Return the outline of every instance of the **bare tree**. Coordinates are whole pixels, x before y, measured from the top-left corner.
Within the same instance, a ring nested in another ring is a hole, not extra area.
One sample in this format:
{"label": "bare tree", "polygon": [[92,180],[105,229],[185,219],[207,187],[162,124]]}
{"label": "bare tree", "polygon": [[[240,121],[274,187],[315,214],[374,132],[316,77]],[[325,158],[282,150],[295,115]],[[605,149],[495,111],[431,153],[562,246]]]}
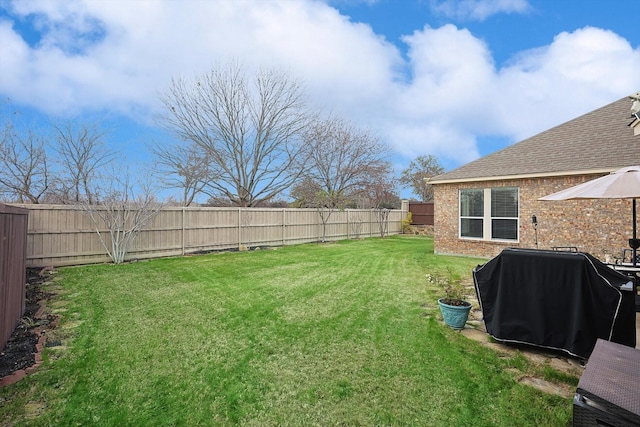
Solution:
{"label": "bare tree", "polygon": [[0,142],[0,193],[7,199],[14,199],[21,203],[27,202],[37,204],[49,189],[50,185],[50,173],[47,161],[46,144],[46,139],[31,129],[23,131],[16,129],[12,121],[7,120],[3,126]]}
{"label": "bare tree", "polygon": [[246,207],[253,206],[272,198],[290,187],[300,175],[304,167],[304,161],[300,157],[304,152],[300,143],[300,136],[311,117],[301,85],[283,73],[272,70],[260,70],[250,82],[242,67],[236,64],[213,68],[208,74],[199,76],[192,80],[174,79],[169,89],[162,99],[167,111],[163,124],[184,140],[193,142],[207,152],[217,176],[208,183],[214,191],[227,197],[236,205]]}
{"label": "bare tree", "polygon": [[359,238],[363,228],[363,223],[364,221],[361,215],[357,215],[351,218],[350,219],[350,225],[351,233],[354,238]]}
{"label": "bare tree", "polygon": [[70,122],[54,125],[56,140],[55,150],[58,154],[58,161],[62,167],[58,179],[60,183],[58,191],[62,192],[61,199],[74,203],[86,200],[90,206],[94,201],[94,196],[90,190],[99,178],[100,170],[113,161],[116,155],[114,151],[105,147],[103,140],[105,133],[94,123],[77,125]]}
{"label": "bare tree", "polygon": [[322,234],[321,241],[326,243],[326,231],[328,222],[334,211],[345,207],[348,201],[342,192],[329,192],[322,187],[318,182],[314,181],[309,177],[306,177],[292,189],[291,194],[295,199],[293,206],[299,207],[314,208],[317,210],[322,226]]}
{"label": "bare tree", "polygon": [[304,208],[315,207],[318,203],[316,197],[318,193],[322,192],[322,187],[316,182],[306,175],[300,179],[292,188],[289,193],[291,198],[294,200],[291,204],[292,207],[297,208]]}
{"label": "bare tree", "polygon": [[208,198],[202,205],[208,207],[232,207],[234,206],[228,198],[222,195],[218,194],[219,195],[214,195]]}
{"label": "bare tree", "polygon": [[206,189],[212,181],[217,180],[217,175],[212,166],[211,157],[208,150],[193,142],[188,142],[187,145],[180,145],[155,143],[150,149],[155,158],[155,172],[166,187],[182,190],[182,197],[181,204],[189,207],[200,193],[211,195]]}
{"label": "bare tree", "polygon": [[397,185],[397,180],[393,175],[391,168],[390,166],[387,170],[380,170],[376,180],[366,187],[366,196],[362,199],[368,201],[370,207],[374,209],[400,209],[402,202],[398,196]]}
{"label": "bare tree", "polygon": [[389,209],[395,209],[399,207],[401,203],[399,198],[395,192],[396,186],[395,179],[391,178],[390,170],[386,171],[379,171],[378,178],[375,182],[371,183],[366,189],[367,198],[370,206],[374,211],[380,234],[380,237],[385,237],[388,233],[388,223]]}
{"label": "bare tree", "polygon": [[433,190],[432,185],[425,182],[425,178],[433,177],[441,174],[445,172],[444,168],[440,165],[436,157],[428,155],[418,157],[411,162],[408,168],[403,171],[400,178],[400,184],[407,188],[411,188],[414,194],[419,196],[424,202],[433,200]]}
{"label": "bare tree", "polygon": [[105,191],[93,190],[93,194],[100,199],[100,205],[94,205],[84,202],[79,205],[89,216],[101,243],[108,255],[116,265],[123,262],[131,245],[142,230],[144,230],[158,214],[163,205],[157,201],[151,187],[148,183],[140,184],[137,189],[132,182],[129,172],[123,174],[115,172],[111,174],[110,186]]}
{"label": "bare tree", "polygon": [[385,178],[382,173],[390,172],[390,165],[386,158],[390,153],[389,148],[366,130],[361,129],[342,119],[333,117],[316,121],[305,131],[305,146],[308,158],[303,180],[297,184],[292,194],[297,197],[298,203],[317,208],[323,227],[323,242],[326,237],[326,227],[331,214],[337,209],[342,209],[367,195],[370,189],[378,184],[379,180]]}
{"label": "bare tree", "polygon": [[381,178],[381,174],[390,171],[390,165],[387,158],[390,154],[390,149],[367,130],[360,129],[350,123],[338,118],[331,118],[317,121],[305,133],[305,146],[308,151],[309,160],[305,172],[305,179],[319,188],[328,196],[327,201],[330,207],[337,208],[341,204],[365,194],[368,188]]}
{"label": "bare tree", "polygon": [[375,209],[376,221],[377,222],[380,234],[383,239],[388,232],[388,222],[389,210],[385,208],[381,209]]}
{"label": "bare tree", "polygon": [[334,211],[343,208],[345,201],[343,193],[339,192],[332,192],[330,193],[324,190],[320,190],[313,196],[312,203],[318,212],[322,225],[322,236],[321,241],[326,243],[326,235],[328,222]]}

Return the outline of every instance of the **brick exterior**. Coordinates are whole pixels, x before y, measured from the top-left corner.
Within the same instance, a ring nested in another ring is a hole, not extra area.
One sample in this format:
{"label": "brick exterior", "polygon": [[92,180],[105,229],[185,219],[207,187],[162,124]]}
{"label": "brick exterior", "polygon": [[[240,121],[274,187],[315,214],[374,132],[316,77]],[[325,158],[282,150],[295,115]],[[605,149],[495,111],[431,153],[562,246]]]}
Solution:
{"label": "brick exterior", "polygon": [[[434,230],[435,238],[434,245],[436,254],[455,254],[488,258],[495,256],[507,247],[535,248],[535,234],[531,221],[532,215],[536,215],[538,223],[538,249],[550,249],[555,246],[575,246],[580,251],[588,252],[604,261],[608,258],[621,258],[623,248],[628,248],[628,241],[632,233],[632,204],[630,200],[598,200],[538,201],[537,199],[544,196],[598,177],[592,175],[473,182],[435,185],[434,192],[435,207]],[[506,187],[519,187],[519,203],[520,217],[518,242],[497,242],[463,239],[459,239],[458,198],[458,189]]]}

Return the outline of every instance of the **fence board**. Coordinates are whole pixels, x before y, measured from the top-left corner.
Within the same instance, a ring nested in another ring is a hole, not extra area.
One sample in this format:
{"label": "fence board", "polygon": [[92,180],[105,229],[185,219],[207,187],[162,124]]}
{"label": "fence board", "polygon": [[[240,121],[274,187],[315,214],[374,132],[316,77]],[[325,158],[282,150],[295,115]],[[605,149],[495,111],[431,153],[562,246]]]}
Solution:
{"label": "fence board", "polygon": [[[163,209],[147,228],[142,231],[129,249],[126,260],[185,255],[189,253],[231,249],[289,245],[319,241],[322,236],[322,227],[318,212],[314,209],[234,208],[169,207]],[[27,265],[35,267],[73,265],[108,262],[109,260],[89,219],[87,213],[73,206],[47,205],[19,205],[29,209],[29,223],[27,243]],[[334,240],[379,236],[379,230],[374,210],[349,210],[332,212],[326,232],[326,240]],[[403,205],[404,209],[389,211],[387,234],[398,234],[402,231],[401,222],[406,216],[407,206]],[[108,229],[100,227],[102,233],[108,233]]]}

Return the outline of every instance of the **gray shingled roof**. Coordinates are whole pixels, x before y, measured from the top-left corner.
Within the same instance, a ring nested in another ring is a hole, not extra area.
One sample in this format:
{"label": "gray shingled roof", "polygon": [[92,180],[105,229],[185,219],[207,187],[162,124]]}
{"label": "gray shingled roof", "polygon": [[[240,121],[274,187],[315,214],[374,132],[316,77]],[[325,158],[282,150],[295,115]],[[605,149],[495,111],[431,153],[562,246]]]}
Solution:
{"label": "gray shingled roof", "polygon": [[430,179],[433,184],[460,181],[474,181],[533,176],[558,176],[582,173],[601,173],[615,170],[622,167],[640,164],[640,136],[633,136],[633,130],[629,125],[633,119],[630,114],[631,100],[626,97],[496,152],[471,162],[449,172]]}

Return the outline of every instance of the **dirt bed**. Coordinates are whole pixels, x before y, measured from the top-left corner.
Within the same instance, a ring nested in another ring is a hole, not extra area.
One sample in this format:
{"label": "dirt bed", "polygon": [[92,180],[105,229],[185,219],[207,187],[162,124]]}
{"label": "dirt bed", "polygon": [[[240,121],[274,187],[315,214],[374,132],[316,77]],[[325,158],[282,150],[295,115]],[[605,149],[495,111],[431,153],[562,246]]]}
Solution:
{"label": "dirt bed", "polygon": [[35,364],[36,345],[38,341],[37,328],[50,325],[55,320],[54,316],[42,313],[41,306],[53,294],[47,293],[43,290],[43,284],[50,280],[51,276],[48,270],[34,269],[27,269],[26,274],[27,281],[26,292],[25,311],[0,355],[0,379],[10,375],[19,370],[25,369]]}

